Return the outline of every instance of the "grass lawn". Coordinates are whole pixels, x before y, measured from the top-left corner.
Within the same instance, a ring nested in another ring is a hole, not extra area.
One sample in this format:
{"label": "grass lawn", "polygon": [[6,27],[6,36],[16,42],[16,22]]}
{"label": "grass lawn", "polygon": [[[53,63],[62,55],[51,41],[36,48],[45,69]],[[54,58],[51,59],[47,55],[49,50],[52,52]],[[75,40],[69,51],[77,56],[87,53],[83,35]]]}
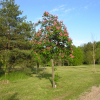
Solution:
{"label": "grass lawn", "polygon": [[[25,79],[22,75],[22,79],[17,79],[17,74],[15,75],[9,76],[14,78],[9,79],[10,83],[6,84],[1,84],[0,82],[0,100],[71,100],[69,99],[74,100],[75,98],[77,99],[80,94],[84,92],[88,91],[89,88],[96,85],[97,86],[99,86],[100,84],[100,65],[96,65],[96,69],[97,73],[94,73],[92,69],[92,65],[82,65],[80,66],[67,66],[57,67],[57,71],[60,77],[59,80],[56,85],[57,85],[57,88],[52,88],[51,80],[52,78],[52,68],[50,67],[46,67],[45,73],[43,78],[43,70],[38,73],[39,77],[36,77],[35,73],[34,75],[30,77],[26,77],[25,75]],[[0,79],[1,81],[4,76],[1,76]],[[41,75],[42,77],[40,77]],[[18,76],[19,78],[19,75]]]}

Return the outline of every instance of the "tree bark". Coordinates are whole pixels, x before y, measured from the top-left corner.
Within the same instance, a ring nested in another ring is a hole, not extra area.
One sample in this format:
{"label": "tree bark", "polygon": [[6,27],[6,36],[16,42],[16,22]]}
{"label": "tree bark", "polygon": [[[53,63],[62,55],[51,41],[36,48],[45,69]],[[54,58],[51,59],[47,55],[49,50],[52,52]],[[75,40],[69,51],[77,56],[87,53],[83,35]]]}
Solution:
{"label": "tree bark", "polygon": [[37,62],[37,68],[39,68],[39,62]]}
{"label": "tree bark", "polygon": [[53,58],[51,58],[52,70],[52,84],[53,88],[55,88],[55,84],[54,77],[55,79],[54,67]]}
{"label": "tree bark", "polygon": [[45,72],[45,66],[44,64],[43,76],[44,76]]}
{"label": "tree bark", "polygon": [[63,67],[64,65],[64,60],[63,62]]}
{"label": "tree bark", "polygon": [[93,56],[93,60],[94,70],[96,73],[95,64],[95,58]]}
{"label": "tree bark", "polygon": [[14,68],[14,64],[13,67],[13,73],[15,71]]}

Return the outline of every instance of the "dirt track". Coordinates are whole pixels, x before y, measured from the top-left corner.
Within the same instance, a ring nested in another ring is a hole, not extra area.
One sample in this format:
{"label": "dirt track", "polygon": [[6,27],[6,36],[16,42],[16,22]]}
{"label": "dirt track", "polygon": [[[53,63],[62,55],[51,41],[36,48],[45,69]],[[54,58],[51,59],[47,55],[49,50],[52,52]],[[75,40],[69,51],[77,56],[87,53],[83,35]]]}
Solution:
{"label": "dirt track", "polygon": [[83,95],[85,96],[80,96],[80,100],[100,100],[100,85],[99,87],[93,86],[91,90],[91,92],[87,92]]}

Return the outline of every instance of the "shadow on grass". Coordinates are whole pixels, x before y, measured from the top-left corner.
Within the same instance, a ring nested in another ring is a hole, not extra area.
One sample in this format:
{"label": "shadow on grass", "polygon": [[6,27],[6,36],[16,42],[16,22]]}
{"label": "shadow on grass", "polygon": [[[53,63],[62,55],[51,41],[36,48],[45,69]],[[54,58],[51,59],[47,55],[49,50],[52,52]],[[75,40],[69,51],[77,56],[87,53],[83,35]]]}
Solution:
{"label": "shadow on grass", "polygon": [[82,68],[88,68],[86,67],[79,67]]}
{"label": "shadow on grass", "polygon": [[74,66],[76,67],[69,67],[72,68],[76,69],[83,68],[88,68],[86,67],[80,67]]}
{"label": "shadow on grass", "polygon": [[40,73],[40,74],[35,77],[37,77],[41,80],[43,78],[48,79],[50,81],[51,85],[53,84],[52,79],[52,74],[48,73],[44,72],[46,73]]}
{"label": "shadow on grass", "polygon": [[7,99],[8,100],[20,100],[16,97],[17,95],[17,93],[14,93],[12,96]]}
{"label": "shadow on grass", "polygon": [[[32,74],[36,74],[42,72],[44,69],[45,68],[32,68]],[[45,69],[46,70],[46,67]]]}
{"label": "shadow on grass", "polygon": [[[46,73],[40,73],[40,74],[35,77],[37,77],[41,80],[43,78],[48,79],[50,82],[53,88],[52,74],[48,73],[44,72]],[[59,81],[61,77],[57,76],[55,77],[58,77]],[[56,83],[57,85],[57,82]]]}

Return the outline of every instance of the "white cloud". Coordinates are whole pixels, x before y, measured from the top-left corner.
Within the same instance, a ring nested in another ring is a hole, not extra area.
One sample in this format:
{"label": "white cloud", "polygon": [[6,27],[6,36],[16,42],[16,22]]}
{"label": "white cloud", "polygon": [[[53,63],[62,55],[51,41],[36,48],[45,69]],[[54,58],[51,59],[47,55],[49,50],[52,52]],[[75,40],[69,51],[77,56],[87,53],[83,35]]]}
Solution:
{"label": "white cloud", "polygon": [[66,5],[61,5],[60,8],[65,6]]}
{"label": "white cloud", "polygon": [[[55,9],[53,9],[48,12],[53,13],[60,11],[63,12],[68,12],[67,11],[67,10],[65,11],[65,6],[68,4],[63,4],[59,6],[54,8]],[[73,9],[75,9],[74,7]],[[67,9],[69,10],[71,9]]]}
{"label": "white cloud", "polygon": [[58,7],[61,8],[67,5],[68,4],[65,4],[60,6]]}
{"label": "white cloud", "polygon": [[65,12],[66,12],[76,9],[74,8],[70,9],[65,10]]}
{"label": "white cloud", "polygon": [[73,9],[68,9],[64,11],[67,12]]}
{"label": "white cloud", "polygon": [[60,10],[57,8],[54,9],[49,12],[53,12],[58,11]]}
{"label": "white cloud", "polygon": [[61,10],[65,9],[64,8],[64,6],[68,5],[66,4],[67,5],[62,5],[56,8],[51,10],[50,12],[55,12]]}

